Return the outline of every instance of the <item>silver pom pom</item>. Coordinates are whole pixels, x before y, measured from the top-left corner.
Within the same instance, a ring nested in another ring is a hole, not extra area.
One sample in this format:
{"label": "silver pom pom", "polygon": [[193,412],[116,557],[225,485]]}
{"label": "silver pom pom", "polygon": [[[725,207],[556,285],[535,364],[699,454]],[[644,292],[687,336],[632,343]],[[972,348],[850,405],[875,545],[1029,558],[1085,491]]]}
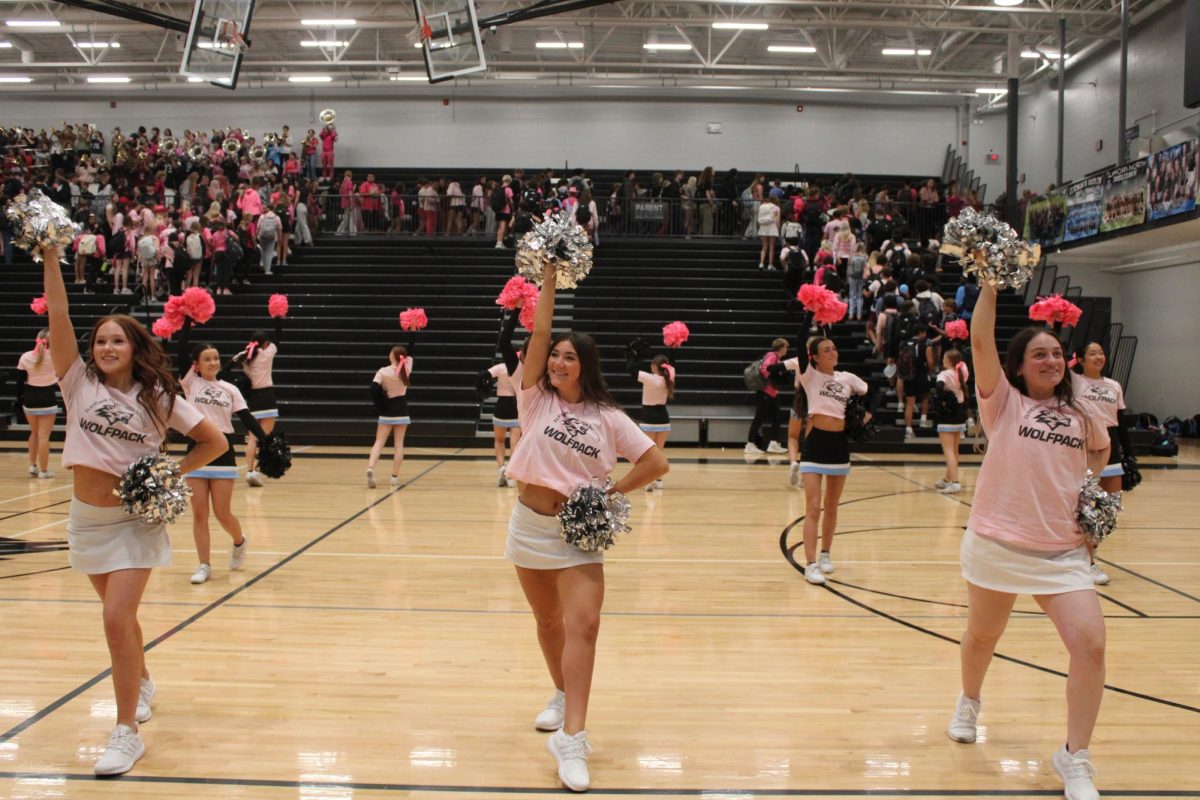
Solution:
{"label": "silver pom pom", "polygon": [[179,462],[162,454],[142,457],[129,466],[114,493],[122,500],[122,506],[127,512],[139,515],[146,524],[153,525],[172,522],[187,511],[191,490],[180,470]]}
{"label": "silver pom pom", "polygon": [[976,272],[981,279],[999,289],[1010,287],[1019,289],[1029,281],[1040,258],[1040,246],[1023,241],[1011,226],[989,215],[980,214],[970,207],[964,207],[959,215],[946,223],[942,242],[939,248],[941,253],[956,258],[963,266],[963,273]]}
{"label": "silver pom pom", "polygon": [[81,228],[71,220],[66,209],[52,201],[37,189],[31,189],[27,195],[19,195],[12,200],[7,209],[7,215],[13,224],[15,244],[31,253],[34,261],[42,261],[41,250],[48,247],[58,247],[65,255]]}
{"label": "silver pom pom", "polygon": [[518,243],[515,261],[519,273],[534,284],[541,285],[546,260],[556,261],[556,288],[561,289],[574,289],[585,278],[592,267],[592,242],[586,231],[565,212],[550,214],[531,231],[525,234]]}
{"label": "silver pom pom", "polygon": [[1100,488],[1100,479],[1089,470],[1079,497],[1078,520],[1084,535],[1093,546],[1097,546],[1114,532],[1117,522],[1117,516],[1122,509],[1120,492],[1110,493]]}
{"label": "silver pom pom", "polygon": [[627,498],[619,492],[607,493],[612,481],[606,481],[603,485],[594,477],[589,484],[582,485],[575,490],[558,513],[563,538],[571,545],[588,552],[598,552],[614,546],[616,536],[631,530],[628,523],[631,507]]}

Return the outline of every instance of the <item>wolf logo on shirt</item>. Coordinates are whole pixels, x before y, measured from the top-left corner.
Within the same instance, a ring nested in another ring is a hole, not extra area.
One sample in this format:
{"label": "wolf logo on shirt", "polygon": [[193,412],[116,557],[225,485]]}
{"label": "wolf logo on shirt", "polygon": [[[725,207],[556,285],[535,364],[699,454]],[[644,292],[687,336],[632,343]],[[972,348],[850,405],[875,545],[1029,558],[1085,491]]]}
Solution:
{"label": "wolf logo on shirt", "polygon": [[1034,416],[1034,420],[1049,428],[1050,432],[1052,433],[1061,427],[1070,427],[1072,421],[1068,416],[1060,414],[1050,409],[1043,408]]}
{"label": "wolf logo on shirt", "polygon": [[1115,390],[1108,386],[1099,384],[1092,384],[1087,386],[1086,390],[1082,394],[1083,399],[1090,401],[1114,404],[1117,402],[1117,394]]}
{"label": "wolf logo on shirt", "polygon": [[591,426],[586,422],[565,412],[563,412],[557,421],[574,437],[585,436],[589,431]]}
{"label": "wolf logo on shirt", "polygon": [[[592,430],[591,424],[564,411],[556,418],[552,424],[545,426],[542,434],[552,439],[587,457],[595,458],[599,456],[600,449],[596,446],[580,440]],[[561,425],[566,431],[558,429],[555,425]]]}
{"label": "wolf logo on shirt", "polygon": [[210,386],[205,386],[203,390],[193,399],[193,403],[204,405],[212,405],[220,407],[226,407],[230,405],[230,402],[226,400],[224,394],[220,389]]}
{"label": "wolf logo on shirt", "polygon": [[[146,434],[129,430],[118,426],[130,424],[139,413],[125,405],[107,398],[94,404],[79,418],[79,425],[81,429],[90,433],[140,444],[146,442]],[[88,418],[90,416],[104,420],[104,424]]]}
{"label": "wolf logo on shirt", "polygon": [[1059,433],[1060,428],[1070,429],[1074,425],[1074,421],[1069,415],[1043,406],[1026,412],[1025,419],[1033,424],[1018,424],[1018,436],[1053,445],[1060,445],[1074,449],[1081,449],[1084,445],[1084,440],[1067,432]]}
{"label": "wolf logo on shirt", "polygon": [[104,400],[98,405],[88,409],[88,413],[92,414],[106,421],[111,425],[122,424],[127,424],[133,419],[135,412],[127,407],[110,400]]}

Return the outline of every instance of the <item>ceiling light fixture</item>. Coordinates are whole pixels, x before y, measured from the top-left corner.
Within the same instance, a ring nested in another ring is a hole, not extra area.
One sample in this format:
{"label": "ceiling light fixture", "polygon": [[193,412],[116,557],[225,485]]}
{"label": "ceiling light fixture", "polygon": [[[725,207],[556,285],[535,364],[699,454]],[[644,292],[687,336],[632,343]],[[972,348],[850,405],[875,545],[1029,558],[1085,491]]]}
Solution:
{"label": "ceiling light fixture", "polygon": [[11,49],[13,46],[11,42],[4,41],[0,41],[0,49]]}
{"label": "ceiling light fixture", "polygon": [[1007,7],[1013,7],[1022,5],[1025,0],[993,0],[993,2],[996,6]]}
{"label": "ceiling light fixture", "polygon": [[76,42],[74,47],[81,49],[101,49],[105,48],[120,49],[121,45],[119,42]]}
{"label": "ceiling light fixture", "polygon": [[929,56],[933,52],[929,49],[895,48],[888,47],[881,50],[882,55],[887,56]]}
{"label": "ceiling light fixture", "polygon": [[800,53],[809,54],[816,53],[817,49],[811,46],[791,45],[768,45],[767,51],[775,53]]}
{"label": "ceiling light fixture", "polygon": [[0,75],[0,83],[20,83],[25,84],[30,83],[34,80],[30,77],[26,76],[4,75]]}
{"label": "ceiling light fixture", "polygon": [[23,27],[27,28],[42,27],[51,27],[49,28],[61,27],[62,23],[56,20],[38,20],[16,19],[10,19],[5,22],[8,27]]}
{"label": "ceiling light fixture", "polygon": [[427,82],[428,78],[425,76],[411,75],[393,75],[388,77],[390,81],[399,82]]}
{"label": "ceiling light fixture", "polygon": [[584,46],[583,42],[575,41],[539,41],[534,44],[537,49],[582,49]]}
{"label": "ceiling light fixture", "polygon": [[198,84],[208,82],[203,78],[193,76],[187,77],[187,82],[191,84]]}
{"label": "ceiling light fixture", "polygon": [[725,30],[755,30],[760,31],[769,29],[768,23],[760,22],[720,21],[716,21],[711,24],[712,29]]}
{"label": "ceiling light fixture", "polygon": [[332,77],[327,75],[294,75],[289,77],[287,81],[294,83],[328,83],[332,82]]}
{"label": "ceiling light fixture", "polygon": [[352,18],[330,18],[328,19],[302,19],[301,24],[305,26],[324,27],[351,27],[357,25],[357,20]]}
{"label": "ceiling light fixture", "polygon": [[131,82],[131,78],[127,76],[113,75],[98,75],[87,77],[87,82],[94,84],[127,84]]}
{"label": "ceiling light fixture", "polygon": [[301,40],[300,45],[303,47],[327,47],[331,48],[346,47],[350,45],[350,41],[332,40]]}
{"label": "ceiling light fixture", "polygon": [[977,95],[1002,95],[1007,94],[1007,89],[994,87],[980,87],[975,90]]}
{"label": "ceiling light fixture", "polygon": [[1029,59],[1037,59],[1058,60],[1060,57],[1060,53],[1053,51],[1046,51],[1040,52],[1032,50],[1026,50],[1021,52],[1021,57]]}
{"label": "ceiling light fixture", "polygon": [[683,42],[648,42],[643,45],[643,49],[650,51],[655,51],[659,50],[668,51],[685,51],[694,49],[691,44]]}

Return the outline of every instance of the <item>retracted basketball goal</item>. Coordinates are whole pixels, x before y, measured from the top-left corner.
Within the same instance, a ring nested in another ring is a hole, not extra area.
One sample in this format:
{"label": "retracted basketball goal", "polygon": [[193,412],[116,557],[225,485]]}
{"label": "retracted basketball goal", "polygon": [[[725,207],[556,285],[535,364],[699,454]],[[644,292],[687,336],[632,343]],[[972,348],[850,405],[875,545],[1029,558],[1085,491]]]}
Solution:
{"label": "retracted basketball goal", "polygon": [[413,0],[417,26],[408,38],[421,46],[428,77],[431,83],[449,80],[459,76],[485,71],[487,67],[475,7],[473,0]]}

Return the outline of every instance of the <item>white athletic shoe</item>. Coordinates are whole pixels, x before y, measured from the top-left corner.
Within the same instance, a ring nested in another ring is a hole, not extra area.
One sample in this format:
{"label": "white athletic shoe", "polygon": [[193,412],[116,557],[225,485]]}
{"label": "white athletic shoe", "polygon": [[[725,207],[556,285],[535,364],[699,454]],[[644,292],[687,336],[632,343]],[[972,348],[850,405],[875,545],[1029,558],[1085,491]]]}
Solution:
{"label": "white athletic shoe", "polygon": [[200,563],[190,578],[190,582],[195,585],[203,584],[205,582],[211,577],[211,566],[208,564]]}
{"label": "white athletic shoe", "polygon": [[559,779],[569,790],[577,792],[587,791],[590,785],[590,777],[587,763],[591,748],[584,730],[572,736],[567,735],[560,729],[547,738],[547,748],[557,762]]}
{"label": "white athletic shoe", "polygon": [[804,573],[804,577],[807,582],[816,585],[824,585],[827,579],[823,573],[818,562],[811,562],[805,568]]}
{"label": "white athletic shoe", "polygon": [[1099,565],[1093,562],[1090,567],[1092,577],[1094,585],[1108,585],[1110,582],[1110,577],[1107,573],[1103,572]]}
{"label": "white athletic shoe", "polygon": [[765,451],[761,449],[755,444],[752,442],[747,442],[743,450],[744,453],[750,455],[761,455],[765,453]]}
{"label": "white athletic shoe", "polygon": [[1094,785],[1093,780],[1098,771],[1090,761],[1090,753],[1086,750],[1079,750],[1072,754],[1067,752],[1065,745],[1052,756],[1052,765],[1064,782],[1064,792],[1065,800],[1099,800],[1100,795]]}
{"label": "white athletic shoe", "polygon": [[391,475],[389,483],[391,488],[398,488],[400,484],[399,479],[397,475]]}
{"label": "white athletic shoe", "polygon": [[55,476],[54,472],[50,470],[42,471],[38,474],[39,479],[53,479]]}
{"label": "white athletic shoe", "polygon": [[660,491],[664,488],[663,485],[663,481],[660,479],[654,481],[654,488]]}
{"label": "white athletic shoe", "polygon": [[263,487],[263,482],[259,473],[255,471],[247,472],[247,482],[250,487]]}
{"label": "white athletic shoe", "polygon": [[508,477],[506,471],[506,484],[507,488],[516,488],[517,484],[516,481]]}
{"label": "white athletic shoe", "polygon": [[546,732],[559,730],[562,726],[565,714],[565,693],[560,690],[556,690],[555,694],[548,702],[546,706],[535,718],[535,729]]}
{"label": "white athletic shoe", "polygon": [[947,486],[949,482],[944,479],[940,479],[934,483],[935,489],[939,491],[943,489]]}
{"label": "white athletic shoe", "polygon": [[39,470],[37,466],[33,464],[30,464],[27,471],[30,476],[35,477],[39,475]]}
{"label": "white athletic shoe", "polygon": [[790,465],[789,472],[789,485],[792,487],[798,487],[801,482],[800,464],[798,462],[794,462]]}
{"label": "white athletic shoe", "polygon": [[818,563],[820,570],[823,574],[833,574],[835,570],[830,553],[826,551],[820,551],[818,558]]}
{"label": "white athletic shoe", "polygon": [[114,729],[104,752],[94,766],[94,775],[116,775],[128,772],[145,753],[145,748],[138,731],[126,725],[118,724]]}
{"label": "white athletic shoe", "polygon": [[779,442],[772,441],[768,444],[767,451],[769,453],[787,453],[787,449],[778,443]]}
{"label": "white athletic shoe", "polygon": [[152,716],[151,702],[152,702],[156,693],[156,686],[152,680],[145,678],[140,679],[139,697],[137,707],[135,714],[135,720],[139,723],[143,723],[149,721]]}
{"label": "white athletic shoe", "polygon": [[366,472],[366,476],[368,488],[372,489],[376,489],[376,482],[373,469],[368,468]]}
{"label": "white athletic shoe", "polygon": [[981,701],[965,697],[960,691],[958,698],[955,712],[947,730],[949,737],[956,742],[965,743],[975,743],[977,736],[977,721],[981,708]]}
{"label": "white athletic shoe", "polygon": [[962,488],[960,483],[956,482],[947,483],[947,484],[939,490],[941,494],[955,494],[961,492]]}
{"label": "white athletic shoe", "polygon": [[915,440],[915,433],[911,427],[906,427],[904,437],[904,442],[911,442]]}
{"label": "white athletic shoe", "polygon": [[507,488],[507,483],[505,466],[501,465],[498,469],[497,487],[502,488]]}
{"label": "white athletic shoe", "polygon": [[229,567],[230,571],[239,570],[243,567],[245,558],[248,539],[243,535],[243,542],[239,545],[233,545],[230,555]]}

